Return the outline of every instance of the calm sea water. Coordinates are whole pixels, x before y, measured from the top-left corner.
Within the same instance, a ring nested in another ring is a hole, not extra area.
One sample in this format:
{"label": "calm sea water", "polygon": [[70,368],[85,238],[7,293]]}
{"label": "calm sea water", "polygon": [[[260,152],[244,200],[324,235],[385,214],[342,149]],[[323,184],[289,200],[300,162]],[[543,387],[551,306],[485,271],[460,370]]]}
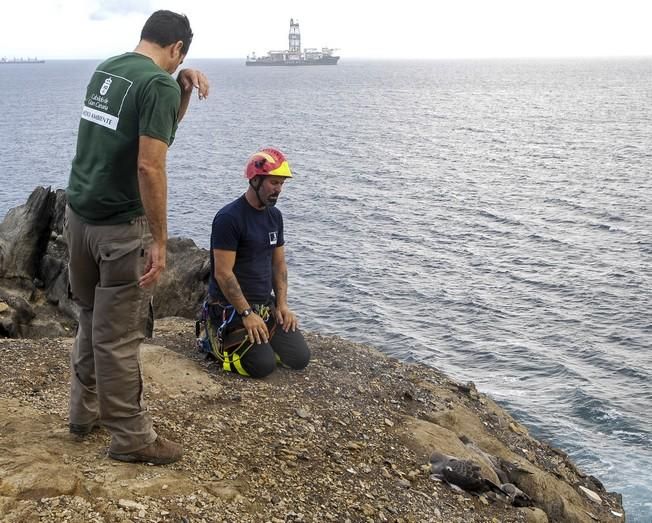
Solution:
{"label": "calm sea water", "polygon": [[[245,68],[240,61],[188,61],[208,73],[213,86],[209,101],[193,104],[169,156],[171,234],[191,237],[206,248],[215,210],[244,191],[243,164],[248,155],[263,145],[276,145],[287,153],[297,176],[287,183],[279,205],[285,214],[291,300],[305,327],[369,343],[406,361],[423,361],[461,380],[471,380],[505,406],[535,434],[568,451],[580,467],[623,495],[630,522],[652,521],[652,355],[650,350],[652,331],[652,60],[359,62],[345,60],[336,67],[292,68]],[[0,214],[23,202],[36,184],[66,187],[84,88],[94,62],[51,62],[41,65],[0,66]]]}

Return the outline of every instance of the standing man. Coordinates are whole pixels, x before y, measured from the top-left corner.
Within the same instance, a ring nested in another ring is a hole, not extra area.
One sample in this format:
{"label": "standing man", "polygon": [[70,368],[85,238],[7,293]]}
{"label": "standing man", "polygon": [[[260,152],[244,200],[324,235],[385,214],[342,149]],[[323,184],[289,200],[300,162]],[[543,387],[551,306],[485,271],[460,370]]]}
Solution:
{"label": "standing man", "polygon": [[186,112],[193,89],[197,89],[200,101],[208,95],[209,85],[205,76],[197,70],[182,69],[175,80],[172,76],[187,54],[193,36],[187,16],[163,10],[152,14],[143,27],[139,44],[134,51],[110,58],[97,67],[88,85],[79,127],[76,155],[73,160],[67,192],[65,231],[70,253],[69,272],[71,291],[80,311],[79,325],[71,357],[70,433],[84,437],[101,423],[111,434],[109,457],[129,462],[173,463],[182,457],[181,446],[157,435],[143,399],[143,385],[139,343],[144,338],[152,289],[166,266],[167,207],[166,154],[173,141],[178,123]]}
{"label": "standing man", "polygon": [[211,237],[211,271],[209,290],[206,349],[221,361],[225,370],[257,378],[266,376],[275,369],[277,361],[293,369],[303,369],[309,363],[310,351],[298,327],[297,317],[287,304],[288,275],[284,252],[284,235],[282,214],[275,206],[285,181],[293,175],[282,152],[272,148],[266,148],[254,154],[246,165],[245,176],[249,181],[249,187],[244,195],[221,209],[214,218]]}

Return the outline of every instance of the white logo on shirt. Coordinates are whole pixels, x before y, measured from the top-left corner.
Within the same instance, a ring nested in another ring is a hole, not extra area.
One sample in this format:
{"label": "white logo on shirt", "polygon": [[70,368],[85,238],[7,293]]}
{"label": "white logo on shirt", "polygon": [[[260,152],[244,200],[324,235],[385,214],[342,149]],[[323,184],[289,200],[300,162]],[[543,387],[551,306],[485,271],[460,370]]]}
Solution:
{"label": "white logo on shirt", "polygon": [[269,232],[269,235],[270,245],[276,245],[277,243],[277,232],[275,231],[273,232]]}
{"label": "white logo on shirt", "polygon": [[104,82],[102,86],[101,85],[100,93],[103,97],[107,93],[111,85],[112,81],[112,79],[111,78],[107,78]]}
{"label": "white logo on shirt", "polygon": [[[91,80],[82,111],[81,118],[113,130],[117,129],[121,112],[129,90],[134,83],[129,79],[100,70],[97,70]],[[109,89],[111,89],[111,94],[108,96]]]}

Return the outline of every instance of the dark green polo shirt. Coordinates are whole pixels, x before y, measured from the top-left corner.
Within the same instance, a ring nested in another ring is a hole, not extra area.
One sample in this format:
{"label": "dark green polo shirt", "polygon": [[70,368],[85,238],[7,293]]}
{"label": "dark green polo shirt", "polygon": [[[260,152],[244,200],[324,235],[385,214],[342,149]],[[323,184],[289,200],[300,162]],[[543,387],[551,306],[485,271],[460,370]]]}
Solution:
{"label": "dark green polo shirt", "polygon": [[175,79],[146,56],[136,53],[127,53],[109,59],[98,66],[88,85],[79,127],[76,154],[73,160],[67,192],[68,201],[72,209],[85,221],[92,224],[113,224],[124,223],[144,214],[138,187],[137,165],[139,137],[144,135],[158,139],[170,145],[173,141],[177,125],[180,102],[180,88]]}

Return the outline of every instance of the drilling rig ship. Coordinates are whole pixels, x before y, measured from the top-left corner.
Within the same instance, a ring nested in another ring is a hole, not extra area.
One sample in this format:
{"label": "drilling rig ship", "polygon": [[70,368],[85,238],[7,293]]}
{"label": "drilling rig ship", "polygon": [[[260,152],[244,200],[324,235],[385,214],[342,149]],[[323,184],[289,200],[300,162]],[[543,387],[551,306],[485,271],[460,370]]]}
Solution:
{"label": "drilling rig ship", "polygon": [[337,49],[327,48],[323,48],[319,50],[315,48],[307,48],[301,51],[301,39],[298,20],[290,19],[290,28],[288,38],[288,50],[278,51],[269,51],[266,56],[258,57],[254,53],[246,58],[246,66],[296,66],[319,65],[336,65],[340,57],[333,54]]}

